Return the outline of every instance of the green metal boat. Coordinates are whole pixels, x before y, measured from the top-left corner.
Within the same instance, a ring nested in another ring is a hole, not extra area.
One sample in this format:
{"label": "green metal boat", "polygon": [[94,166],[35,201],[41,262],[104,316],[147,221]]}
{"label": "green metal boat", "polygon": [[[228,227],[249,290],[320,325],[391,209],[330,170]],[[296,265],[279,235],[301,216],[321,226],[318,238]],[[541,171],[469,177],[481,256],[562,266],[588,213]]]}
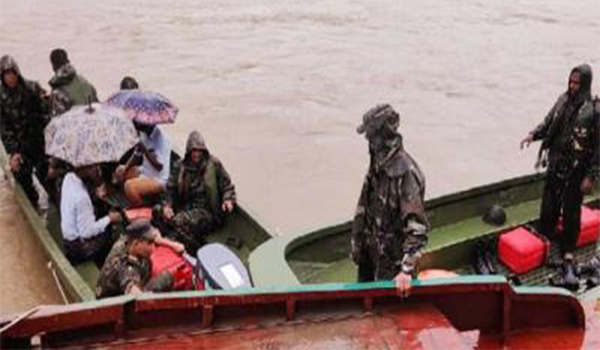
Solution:
{"label": "green metal boat", "polygon": [[[533,174],[475,188],[426,201],[426,208],[432,227],[426,252],[420,262],[420,269],[442,269],[455,271],[460,275],[469,275],[474,273],[471,264],[475,243],[482,238],[496,236],[512,228],[526,224],[531,224],[538,218],[544,179],[544,174]],[[349,258],[349,248],[351,221],[304,233],[277,237],[268,241],[253,252],[250,258],[250,264],[255,284],[265,286],[292,285],[335,282],[344,283],[356,281],[356,267]],[[526,285],[538,286],[546,285],[552,271],[544,267],[519,276],[519,280]],[[503,225],[497,226],[483,222],[482,216],[486,210],[494,205],[500,205],[506,210],[507,220]],[[576,250],[576,257],[580,260],[585,260],[598,251],[598,245],[591,244]],[[599,205],[600,191],[596,191],[585,199],[585,203],[594,207]],[[497,261],[496,268],[503,274],[509,274],[506,268]]]}
{"label": "green metal boat", "polygon": [[[0,165],[5,175],[14,186],[15,197],[45,252],[59,289],[67,303],[95,300],[94,290],[99,276],[99,270],[93,262],[88,262],[73,266],[69,262],[64,255],[62,245],[62,234],[60,228],[60,220],[58,212],[54,206],[50,205],[44,218],[30,203],[25,193],[15,180],[8,168],[8,156],[2,143],[0,143]],[[272,237],[264,224],[256,218],[256,214],[252,214],[242,205],[238,205],[232,214],[227,217],[224,225],[207,237],[207,241],[223,243],[229,246],[240,258],[246,264],[251,251]],[[233,246],[228,244],[234,240]]]}

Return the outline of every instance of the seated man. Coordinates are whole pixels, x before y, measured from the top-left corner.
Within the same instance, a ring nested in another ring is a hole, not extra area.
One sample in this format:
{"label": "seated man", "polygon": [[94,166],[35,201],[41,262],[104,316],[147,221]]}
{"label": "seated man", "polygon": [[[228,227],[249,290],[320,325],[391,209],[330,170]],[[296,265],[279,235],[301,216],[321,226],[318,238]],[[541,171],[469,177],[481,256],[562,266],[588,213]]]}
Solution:
{"label": "seated man", "polygon": [[71,263],[76,264],[91,259],[95,261],[97,265],[101,266],[113,242],[110,224],[121,222],[121,215],[115,211],[111,211],[106,215],[97,220],[89,191],[95,188],[99,179],[99,170],[97,165],[90,165],[76,168],[74,172],[69,172],[64,178],[61,191],[60,207],[61,219],[61,227],[64,240],[65,254]]}
{"label": "seated man", "polygon": [[158,292],[171,290],[173,283],[173,276],[167,272],[162,273],[151,279],[152,263],[150,259],[156,244],[168,246],[179,253],[183,253],[184,249],[182,245],[161,237],[157,229],[151,226],[148,220],[139,220],[128,225],[123,237],[121,246],[116,245],[102,268],[96,289],[96,297],[101,298],[129,294],[137,294],[147,291]]}
{"label": "seated man", "polygon": [[157,224],[165,234],[178,241],[183,243],[190,254],[194,254],[204,243],[203,235],[211,232],[222,223],[223,214],[231,212],[234,208],[236,201],[235,189],[227,172],[221,162],[210,154],[200,133],[193,131],[187,141],[185,157],[175,164],[167,185],[166,198],[163,202],[159,214],[155,217]]}
{"label": "seated man", "polygon": [[68,110],[73,106],[78,105],[86,105],[90,102],[98,102],[97,92],[95,88],[89,81],[76,71],[69,59],[67,52],[63,49],[57,48],[50,53],[50,61],[55,74],[48,82],[53,91],[53,101],[60,101],[60,106],[53,106],[55,113],[60,114]]}

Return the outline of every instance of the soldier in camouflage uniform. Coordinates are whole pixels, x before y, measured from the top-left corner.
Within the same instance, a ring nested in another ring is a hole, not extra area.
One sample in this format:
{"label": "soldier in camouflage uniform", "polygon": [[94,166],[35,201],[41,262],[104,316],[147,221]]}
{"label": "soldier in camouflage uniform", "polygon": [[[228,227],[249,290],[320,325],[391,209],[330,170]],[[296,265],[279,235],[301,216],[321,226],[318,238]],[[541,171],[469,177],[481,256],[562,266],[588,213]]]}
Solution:
{"label": "soldier in camouflage uniform", "polygon": [[185,157],[175,163],[167,184],[166,198],[155,216],[155,223],[165,235],[184,244],[187,251],[193,254],[204,244],[203,236],[220,226],[225,214],[233,211],[236,201],[235,189],[229,175],[220,160],[210,154],[200,133],[193,131],[188,138]]}
{"label": "soldier in camouflage uniform", "polygon": [[358,266],[358,282],[395,279],[400,294],[407,294],[410,287],[411,275],[415,275],[417,262],[427,242],[427,234],[429,226],[424,207],[425,178],[414,159],[404,150],[402,137],[397,130],[400,120],[399,115],[388,103],[372,107],[363,117],[363,122],[358,128],[358,132],[365,135],[369,143],[370,165],[362,189],[353,223],[351,241],[351,257]]}
{"label": "soldier in camouflage uniform", "polygon": [[537,166],[547,167],[546,180],[542,199],[539,231],[550,239],[554,238],[556,225],[562,210],[564,221],[564,233],[561,237],[560,248],[565,255],[575,249],[580,230],[581,206],[584,194],[591,192],[599,177],[600,102],[591,100],[591,91],[592,71],[590,65],[585,64],[572,68],[569,78],[567,91],[560,95],[558,99],[543,121],[521,142],[521,149],[534,141],[542,140]]}
{"label": "soldier in camouflage uniform", "polygon": [[124,248],[117,251],[108,258],[102,268],[96,289],[96,298],[101,298],[129,294],[136,294],[146,291],[159,292],[171,290],[173,283],[173,277],[170,273],[166,272],[151,279],[152,264],[150,259],[155,247],[156,240],[160,237],[156,229],[151,226],[148,221],[140,220],[129,225],[124,233]]}
{"label": "soldier in camouflage uniform", "polygon": [[48,106],[44,98],[45,93],[38,83],[23,78],[16,62],[11,56],[5,55],[0,60],[0,73],[2,78],[0,88],[0,132],[2,141],[9,156],[11,169],[19,183],[23,188],[33,205],[37,205],[39,196],[33,184],[32,174],[34,169],[39,180],[46,188],[47,162],[45,155],[43,130],[48,121]]}

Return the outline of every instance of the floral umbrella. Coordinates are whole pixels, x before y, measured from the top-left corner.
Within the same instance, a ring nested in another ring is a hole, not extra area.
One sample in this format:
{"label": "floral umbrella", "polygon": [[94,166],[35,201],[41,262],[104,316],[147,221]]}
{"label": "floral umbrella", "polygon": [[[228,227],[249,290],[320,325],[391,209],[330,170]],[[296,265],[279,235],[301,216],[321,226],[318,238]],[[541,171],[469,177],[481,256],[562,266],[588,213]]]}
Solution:
{"label": "floral umbrella", "polygon": [[128,117],[141,124],[152,125],[167,123],[173,123],[178,112],[178,108],[172,104],[170,100],[161,94],[154,92],[138,90],[122,90],[115,93],[108,98],[105,103],[112,106],[118,107],[123,109]]}
{"label": "floral umbrella", "polygon": [[129,150],[139,142],[136,130],[131,120],[127,119],[121,109],[98,104],[94,104],[89,107],[85,106],[75,107],[64,114],[53,119],[45,129],[45,150],[47,154],[67,162],[76,167],[105,162],[117,161]]}

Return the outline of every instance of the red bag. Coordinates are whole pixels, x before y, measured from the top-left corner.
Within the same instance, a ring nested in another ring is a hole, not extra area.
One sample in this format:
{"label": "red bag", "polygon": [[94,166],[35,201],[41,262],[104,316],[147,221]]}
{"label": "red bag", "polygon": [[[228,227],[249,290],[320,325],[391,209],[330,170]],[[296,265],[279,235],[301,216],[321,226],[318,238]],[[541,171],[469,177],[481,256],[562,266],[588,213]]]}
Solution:
{"label": "red bag", "polygon": [[[600,210],[593,209],[586,206],[582,206],[581,213],[581,220],[580,233],[576,245],[577,247],[581,247],[591,243],[596,243],[600,236]],[[562,235],[563,229],[562,218],[557,225],[557,233]]]}
{"label": "red bag", "polygon": [[550,245],[548,241],[535,234],[523,227],[519,227],[501,235],[499,239],[498,248],[498,257],[510,270],[516,273],[524,273],[536,268],[543,264],[550,249]]}
{"label": "red bag", "polygon": [[152,263],[152,277],[157,276],[157,275],[166,271],[170,272],[174,278],[173,290],[200,290],[204,289],[203,283],[196,278],[193,267],[189,262],[169,248],[162,246],[157,246],[154,251],[151,257]]}

